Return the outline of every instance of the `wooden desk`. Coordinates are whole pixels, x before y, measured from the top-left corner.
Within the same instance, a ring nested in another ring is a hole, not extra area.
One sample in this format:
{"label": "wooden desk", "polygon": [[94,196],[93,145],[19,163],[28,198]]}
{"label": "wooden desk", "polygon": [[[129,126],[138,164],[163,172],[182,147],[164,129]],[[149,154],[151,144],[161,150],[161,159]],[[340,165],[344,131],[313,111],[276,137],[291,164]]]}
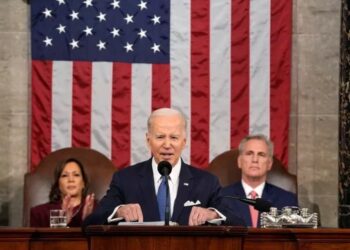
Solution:
{"label": "wooden desk", "polygon": [[289,250],[336,250],[350,250],[350,229],[327,228],[309,229],[256,229],[250,228],[243,241],[243,249],[246,250],[267,250],[265,249],[274,250],[280,249]]}
{"label": "wooden desk", "polygon": [[62,229],[44,228],[16,228],[0,227],[0,250],[49,250],[53,249],[58,250],[88,250],[88,238],[82,233],[80,228],[66,228]]}
{"label": "wooden desk", "polygon": [[350,250],[350,229],[325,228],[313,229],[249,229],[237,227],[153,227],[145,226],[141,227],[109,226],[94,226],[88,228],[86,234],[82,233],[80,228],[55,229],[47,228],[16,228],[0,227],[0,250],[44,250],[48,249],[63,250],[95,250],[106,249],[110,250],[121,249],[140,249],[144,250],[155,249],[174,250],[172,249],[231,250],[241,249],[248,250],[281,250]]}
{"label": "wooden desk", "polygon": [[105,249],[112,250],[155,250],[153,249],[162,250],[188,249],[199,250],[238,250],[242,249],[242,240],[247,231],[247,228],[235,227],[218,227],[212,226],[204,227],[170,226],[166,227],[148,226],[96,226],[88,228],[86,233],[90,236],[90,250],[101,250]]}
{"label": "wooden desk", "polygon": [[34,231],[34,229],[28,228],[16,228],[0,227],[0,249],[3,250],[26,250],[30,248],[30,240],[32,235]]}
{"label": "wooden desk", "polygon": [[321,228],[316,230],[314,229],[294,229],[290,231],[296,236],[299,249],[308,250],[328,250],[332,249],[343,250],[350,250],[350,229],[325,228]]}
{"label": "wooden desk", "polygon": [[58,250],[89,250],[87,237],[82,233],[81,228],[36,228],[32,236],[30,244],[30,250],[53,250],[51,249]]}

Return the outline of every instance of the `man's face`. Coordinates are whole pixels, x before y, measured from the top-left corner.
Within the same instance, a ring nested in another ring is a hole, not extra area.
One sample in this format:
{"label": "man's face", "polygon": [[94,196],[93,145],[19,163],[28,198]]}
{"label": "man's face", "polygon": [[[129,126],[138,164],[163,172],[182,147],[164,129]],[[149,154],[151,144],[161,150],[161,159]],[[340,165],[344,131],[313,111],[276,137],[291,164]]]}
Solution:
{"label": "man's face", "polygon": [[272,160],[269,155],[268,148],[267,144],[262,140],[254,139],[250,139],[252,140],[247,141],[244,147],[242,154],[238,158],[238,166],[242,171],[242,176],[243,180],[247,181],[252,180],[258,180],[265,181],[266,179],[267,172],[271,169],[272,165]]}
{"label": "man's face", "polygon": [[164,160],[169,162],[173,166],[177,163],[181,156],[182,150],[184,149],[186,142],[186,134],[184,122],[179,115],[168,115],[166,116],[156,116],[152,118],[152,124],[149,131],[146,135],[147,142],[151,152],[155,159],[157,163]]}

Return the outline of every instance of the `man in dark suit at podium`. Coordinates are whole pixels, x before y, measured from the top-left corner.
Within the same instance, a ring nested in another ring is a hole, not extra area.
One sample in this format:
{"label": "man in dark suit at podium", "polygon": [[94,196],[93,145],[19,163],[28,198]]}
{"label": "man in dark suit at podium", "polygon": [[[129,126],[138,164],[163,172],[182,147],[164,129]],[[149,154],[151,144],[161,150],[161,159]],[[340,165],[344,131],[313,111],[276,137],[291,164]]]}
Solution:
{"label": "man in dark suit at podium", "polygon": [[101,224],[114,223],[119,221],[134,222],[132,221],[143,222],[162,221],[164,212],[160,208],[157,201],[158,190],[162,184],[162,177],[157,168],[158,164],[163,161],[171,163],[171,170],[168,181],[170,195],[169,204],[170,221],[183,225],[201,225],[207,223],[238,225],[244,225],[243,220],[236,216],[234,212],[223,207],[219,195],[221,187],[216,176],[184,163],[181,158],[181,154],[186,144],[186,120],[182,113],[174,109],[164,108],[153,111],[148,120],[148,130],[146,134],[147,143],[152,155],[151,159],[126,168],[115,173],[112,180],[108,191],[95,210],[84,222],[84,226]]}
{"label": "man in dark suit at podium", "polygon": [[[242,177],[241,181],[232,184],[222,189],[222,196],[231,196],[252,199],[261,198],[270,202],[272,206],[280,210],[281,209],[286,206],[298,206],[297,196],[294,193],[287,191],[266,182],[268,171],[270,171],[273,163],[273,144],[266,136],[258,134],[259,135],[251,135],[247,136],[240,142],[239,146],[238,167],[241,169]],[[259,212],[252,207],[236,199],[225,200],[231,209],[238,212],[245,222],[247,226],[254,227],[260,227]]]}

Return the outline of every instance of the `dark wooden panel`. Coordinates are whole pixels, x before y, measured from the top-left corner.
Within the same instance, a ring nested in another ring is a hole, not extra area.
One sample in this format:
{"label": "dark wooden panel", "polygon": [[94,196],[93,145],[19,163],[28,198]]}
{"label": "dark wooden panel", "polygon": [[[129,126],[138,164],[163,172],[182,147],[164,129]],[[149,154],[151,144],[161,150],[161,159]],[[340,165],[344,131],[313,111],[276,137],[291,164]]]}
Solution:
{"label": "dark wooden panel", "polygon": [[0,230],[0,249],[3,250],[28,250],[29,248],[31,237],[34,231],[34,229],[26,228],[13,228],[1,227]]}
{"label": "dark wooden panel", "polygon": [[326,228],[320,228],[318,229],[292,229],[291,232],[296,238],[300,249],[307,250],[350,250],[350,229]]}
{"label": "dark wooden panel", "polygon": [[185,249],[202,250],[206,249],[217,250],[217,249],[224,250],[237,250],[241,249],[241,244],[239,238],[227,238],[205,237],[179,236],[141,236],[137,237],[117,236],[104,237],[100,236],[96,236],[91,238],[91,250],[102,250],[106,249],[111,250],[125,250],[129,249],[138,250],[148,250],[152,249],[163,250],[181,250]]}
{"label": "dark wooden panel", "polygon": [[32,250],[88,250],[88,240],[86,236],[82,232],[80,228],[37,228],[32,237],[30,248]]}
{"label": "dark wooden panel", "polygon": [[28,250],[29,248],[29,241],[1,241],[0,244],[0,249],[3,250]]}
{"label": "dark wooden panel", "polygon": [[297,249],[297,243],[295,238],[293,234],[291,234],[290,230],[286,229],[260,229],[252,228],[248,229],[248,233],[243,241],[243,250],[272,250],[276,249],[281,250],[292,250]]}
{"label": "dark wooden panel", "polygon": [[350,229],[325,228],[311,229],[250,229],[235,227],[187,227],[179,226],[175,227],[149,226],[131,226],[127,227],[115,226],[97,226],[89,228],[85,234],[78,228],[50,229],[52,228],[0,228],[0,250],[75,250],[121,250],[136,249],[147,250],[151,249],[170,250],[190,249],[199,250],[238,250],[242,249],[247,250],[278,250],[350,250]]}
{"label": "dark wooden panel", "polygon": [[242,237],[246,232],[246,228],[222,227],[186,227],[182,226],[166,227],[140,226],[130,226],[126,227],[110,226],[97,226],[87,228],[87,233],[90,237],[90,242],[91,250],[100,250],[104,249],[115,250],[126,250],[130,249],[134,250],[151,250],[155,249],[164,250],[178,250],[182,249],[205,250],[205,249],[212,250],[222,249],[223,250],[238,250],[242,249]]}

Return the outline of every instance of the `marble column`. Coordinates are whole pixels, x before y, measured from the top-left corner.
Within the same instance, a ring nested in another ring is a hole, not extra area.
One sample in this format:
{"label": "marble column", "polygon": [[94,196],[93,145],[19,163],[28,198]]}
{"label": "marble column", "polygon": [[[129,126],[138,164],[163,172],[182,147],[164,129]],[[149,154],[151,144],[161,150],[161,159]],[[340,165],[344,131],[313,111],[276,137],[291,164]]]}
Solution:
{"label": "marble column", "polygon": [[341,55],[339,97],[339,218],[338,216],[339,227],[346,228],[350,227],[350,86],[349,82],[350,78],[350,17],[349,9],[350,5],[350,0],[342,0],[342,11],[341,34]]}

